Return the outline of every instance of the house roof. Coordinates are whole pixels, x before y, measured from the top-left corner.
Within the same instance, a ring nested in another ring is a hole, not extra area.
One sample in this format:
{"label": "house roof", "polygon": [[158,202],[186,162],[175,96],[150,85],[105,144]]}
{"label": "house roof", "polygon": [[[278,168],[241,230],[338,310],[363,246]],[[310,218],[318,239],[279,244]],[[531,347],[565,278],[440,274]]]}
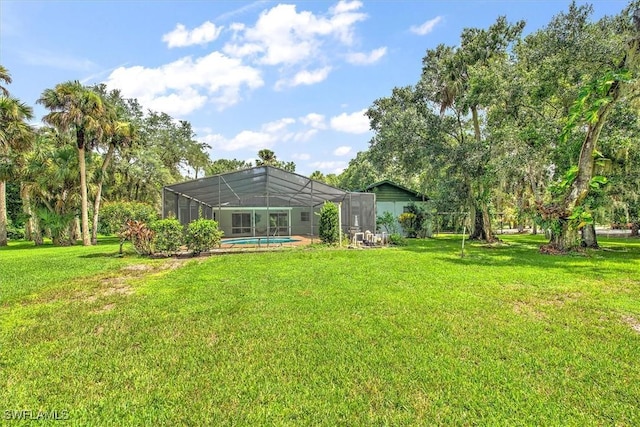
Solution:
{"label": "house roof", "polygon": [[224,206],[316,206],[328,200],[338,202],[343,200],[349,193],[345,191],[306,177],[271,166],[259,166],[251,168],[220,174],[189,181],[164,186],[164,191],[182,195],[213,207]]}
{"label": "house roof", "polygon": [[380,191],[384,187],[390,187],[398,192],[404,193],[405,194],[412,199],[423,201],[429,200],[429,197],[421,193],[416,192],[403,186],[389,180],[383,180],[376,183],[370,185],[363,190],[366,192],[376,192]]}

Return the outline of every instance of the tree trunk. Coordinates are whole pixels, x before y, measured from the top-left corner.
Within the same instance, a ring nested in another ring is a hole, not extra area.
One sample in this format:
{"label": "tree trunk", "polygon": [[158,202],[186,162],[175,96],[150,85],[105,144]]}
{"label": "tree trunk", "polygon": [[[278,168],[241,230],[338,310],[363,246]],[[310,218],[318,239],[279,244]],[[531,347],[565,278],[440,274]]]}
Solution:
{"label": "tree trunk", "polygon": [[33,218],[31,206],[30,197],[27,187],[24,183],[21,183],[20,188],[20,195],[22,202],[22,210],[27,219],[25,223],[25,240],[31,241],[34,237],[34,233]]}
{"label": "tree trunk", "polygon": [[598,246],[596,233],[594,224],[587,224],[582,228],[581,233],[581,246],[589,248],[597,249],[600,247]]}
{"label": "tree trunk", "polygon": [[99,217],[99,213],[101,201],[101,196],[104,179],[108,166],[113,155],[114,149],[114,145],[109,145],[109,149],[105,155],[101,169],[101,175],[97,184],[97,192],[94,204],[93,221],[92,226],[91,243],[96,246],[97,243],[97,234]]}
{"label": "tree trunk", "polygon": [[70,237],[70,243],[71,245],[75,245],[77,241],[78,240],[82,237],[82,233],[81,222],[80,218],[76,216],[72,222],[72,224],[70,230],[71,230]]}
{"label": "tree trunk", "polygon": [[7,246],[8,242],[7,237],[7,216],[6,193],[6,181],[0,181],[0,246]]}
{"label": "tree trunk", "polygon": [[480,207],[476,207],[474,210],[474,228],[472,233],[469,238],[471,240],[478,240],[482,241],[491,242],[495,241],[492,230],[488,206],[484,205]]}
{"label": "tree trunk", "polygon": [[579,238],[578,231],[574,228],[569,227],[569,222],[566,220],[561,220],[561,228],[559,232],[551,232],[550,243],[541,247],[541,252],[548,253],[565,253],[579,246]]}
{"label": "tree trunk", "polygon": [[[596,122],[588,125],[587,133],[583,142],[578,162],[578,172],[577,176],[571,185],[567,194],[561,204],[563,215],[559,218],[563,225],[561,234],[558,238],[557,242],[551,241],[550,245],[561,245],[556,248],[564,252],[575,248],[576,245],[573,238],[574,234],[577,236],[577,230],[568,228],[568,218],[577,206],[578,206],[585,200],[590,188],[590,182],[593,176],[594,162],[593,152],[596,148],[600,133],[607,120],[609,114],[615,105],[615,101],[619,98],[620,88],[620,82],[618,81],[613,83],[609,92],[611,96],[612,100],[599,109]],[[569,235],[562,235],[567,232]]]}
{"label": "tree trunk", "polygon": [[89,229],[88,208],[88,196],[86,176],[86,164],[84,143],[81,144],[78,140],[78,150],[80,174],[81,206],[81,220],[82,240],[84,246],[90,246],[91,244]]}

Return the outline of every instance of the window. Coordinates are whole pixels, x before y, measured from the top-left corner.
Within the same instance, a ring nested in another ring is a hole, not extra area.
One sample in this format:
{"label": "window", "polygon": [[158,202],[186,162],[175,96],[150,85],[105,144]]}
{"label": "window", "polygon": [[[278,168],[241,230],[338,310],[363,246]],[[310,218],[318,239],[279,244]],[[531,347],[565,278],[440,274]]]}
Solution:
{"label": "window", "polygon": [[302,211],[300,217],[300,221],[303,222],[309,222],[310,220],[310,212],[306,211]]}
{"label": "window", "polygon": [[288,213],[284,212],[279,212],[277,213],[270,213],[270,233],[273,233],[275,235],[289,235],[289,218]]}
{"label": "window", "polygon": [[232,234],[242,234],[251,233],[251,213],[232,213]]}

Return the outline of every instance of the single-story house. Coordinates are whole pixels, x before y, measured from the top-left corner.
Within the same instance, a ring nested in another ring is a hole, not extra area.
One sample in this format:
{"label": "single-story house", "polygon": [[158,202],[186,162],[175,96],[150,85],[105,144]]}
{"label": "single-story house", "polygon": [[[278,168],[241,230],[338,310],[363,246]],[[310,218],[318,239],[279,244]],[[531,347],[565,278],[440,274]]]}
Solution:
{"label": "single-story house", "polygon": [[357,229],[366,230],[376,230],[375,194],[362,192],[348,192],[294,173],[270,166],[260,166],[164,186],[163,191],[163,217],[174,216],[184,225],[201,216],[216,220],[226,237],[265,236],[289,236],[293,235],[310,236],[318,236],[319,213],[325,200],[339,204],[341,213],[341,226],[344,233]]}
{"label": "single-story house", "polygon": [[402,213],[407,212],[407,208],[411,202],[418,204],[426,205],[429,200],[427,196],[404,187],[389,180],[384,180],[370,185],[363,190],[365,192],[376,194],[376,217],[382,216],[385,212],[389,212],[397,219]]}

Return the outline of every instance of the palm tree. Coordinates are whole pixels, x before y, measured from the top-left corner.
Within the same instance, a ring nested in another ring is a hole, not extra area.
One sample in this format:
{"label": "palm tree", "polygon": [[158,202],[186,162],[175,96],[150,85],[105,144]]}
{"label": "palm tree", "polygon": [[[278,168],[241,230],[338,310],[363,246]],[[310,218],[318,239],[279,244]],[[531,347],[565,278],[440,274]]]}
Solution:
{"label": "palm tree", "polygon": [[103,157],[101,166],[96,184],[96,195],[94,201],[93,221],[92,225],[91,240],[92,244],[97,244],[97,234],[99,217],[99,213],[102,197],[102,191],[107,172],[116,149],[122,148],[128,146],[136,134],[136,130],[131,122],[123,120],[123,110],[118,108],[118,104],[122,101],[119,91],[113,91],[107,96],[104,92],[104,88],[98,87],[98,91],[102,90],[103,102],[105,109],[104,119],[102,124],[103,134],[102,142],[106,143],[107,149]]}
{"label": "palm tree", "polygon": [[78,189],[79,180],[78,167],[78,160],[75,147],[72,145],[74,137],[70,132],[61,133],[53,128],[43,128],[38,133],[38,137],[34,149],[29,154],[24,177],[24,186],[31,204],[30,208],[42,227],[48,230],[53,241],[54,245],[70,245],[75,242],[76,228],[75,222],[80,204]]}
{"label": "palm tree", "polygon": [[80,171],[81,215],[83,245],[87,246],[91,245],[89,230],[88,209],[87,175],[86,170],[86,151],[91,149],[102,133],[101,122],[104,111],[102,99],[96,92],[84,86],[77,81],[70,81],[56,85],[54,89],[46,89],[37,102],[52,111],[43,117],[44,122],[57,128],[61,131],[74,131]]}
{"label": "palm tree", "polygon": [[[0,246],[7,246],[7,217],[6,194],[6,180],[15,173],[15,156],[20,152],[27,150],[30,146],[33,140],[34,133],[32,127],[26,122],[33,117],[32,109],[28,106],[17,99],[9,96],[5,96],[6,89],[2,88],[3,95],[0,96],[0,163],[7,167],[0,167]],[[6,75],[6,69],[0,67],[0,80],[7,81],[11,81]]]}
{"label": "palm tree", "polygon": [[258,153],[259,159],[256,160],[256,166],[264,166],[268,165],[273,166],[277,165],[278,163],[277,157],[273,151],[269,149],[261,149]]}
{"label": "palm tree", "polygon": [[[9,85],[12,81],[10,74],[6,68],[4,66],[0,65],[0,82],[3,82]],[[7,97],[9,96],[9,92],[7,88],[1,85],[0,86],[0,95]]]}

